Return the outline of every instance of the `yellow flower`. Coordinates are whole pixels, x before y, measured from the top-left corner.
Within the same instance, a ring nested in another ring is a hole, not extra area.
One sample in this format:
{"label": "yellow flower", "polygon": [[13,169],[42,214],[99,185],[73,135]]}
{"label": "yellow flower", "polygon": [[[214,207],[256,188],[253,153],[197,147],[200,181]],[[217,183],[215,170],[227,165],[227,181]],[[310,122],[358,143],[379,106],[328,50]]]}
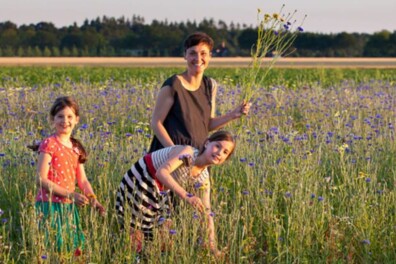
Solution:
{"label": "yellow flower", "polygon": [[358,174],[358,178],[365,178],[366,176],[367,175],[363,172],[361,170]]}
{"label": "yellow flower", "polygon": [[343,144],[338,148],[338,152],[342,154],[343,154],[348,147],[349,147],[348,144],[345,143]]}

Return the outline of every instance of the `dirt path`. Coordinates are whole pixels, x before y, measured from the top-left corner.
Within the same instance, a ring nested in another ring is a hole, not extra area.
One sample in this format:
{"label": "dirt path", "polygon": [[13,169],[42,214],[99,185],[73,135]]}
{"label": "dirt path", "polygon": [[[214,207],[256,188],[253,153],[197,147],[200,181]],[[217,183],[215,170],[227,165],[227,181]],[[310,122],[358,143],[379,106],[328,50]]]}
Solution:
{"label": "dirt path", "polygon": [[[183,58],[158,58],[114,57],[80,57],[74,58],[66,57],[46,58],[42,57],[38,58],[12,57],[0,57],[0,66],[112,66],[135,67],[185,67],[185,62]],[[396,68],[396,58],[279,58],[276,62],[274,67],[285,68],[374,68]],[[235,57],[237,58],[213,58],[211,62],[212,67],[248,67],[251,60],[250,58]],[[271,57],[263,61],[264,65],[271,62]]]}

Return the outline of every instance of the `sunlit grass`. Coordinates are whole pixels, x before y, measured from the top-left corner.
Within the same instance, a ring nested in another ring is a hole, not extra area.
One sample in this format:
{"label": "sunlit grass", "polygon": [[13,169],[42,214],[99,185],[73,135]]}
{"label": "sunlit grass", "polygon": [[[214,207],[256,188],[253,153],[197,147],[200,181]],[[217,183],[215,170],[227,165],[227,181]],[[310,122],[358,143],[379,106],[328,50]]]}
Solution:
{"label": "sunlit grass", "polygon": [[[295,262],[312,263],[367,262],[389,263],[395,259],[396,172],[395,117],[396,101],[395,72],[391,70],[281,70],[273,69],[256,93],[260,96],[253,99],[251,114],[242,122],[235,122],[226,129],[237,133],[238,146],[235,155],[226,165],[213,169],[212,205],[220,248],[228,246],[228,256],[218,263],[250,263]],[[37,190],[34,183],[37,155],[25,148],[35,140],[40,140],[52,131],[47,120],[49,108],[56,97],[67,94],[75,96],[81,107],[81,120],[75,134],[85,145],[89,153],[86,171],[99,199],[107,209],[107,214],[103,219],[90,208],[81,208],[80,213],[87,239],[81,260],[88,263],[132,263],[136,256],[129,248],[128,236],[118,230],[114,207],[116,189],[124,173],[148,148],[152,135],[148,124],[156,94],[165,77],[171,74],[171,70],[154,69],[96,68],[1,68],[0,107],[0,263],[20,263],[57,262],[72,263],[77,260],[68,252],[57,253],[51,248],[45,246],[43,235],[37,228],[38,217],[34,209],[34,198]],[[161,253],[160,240],[157,236],[141,257],[144,263],[209,263],[214,258],[198,244],[202,231],[192,209],[187,206],[174,220],[173,250]],[[239,102],[241,91],[238,84],[242,69],[211,69],[209,73],[217,79],[220,85],[217,101],[218,112],[224,113]]]}

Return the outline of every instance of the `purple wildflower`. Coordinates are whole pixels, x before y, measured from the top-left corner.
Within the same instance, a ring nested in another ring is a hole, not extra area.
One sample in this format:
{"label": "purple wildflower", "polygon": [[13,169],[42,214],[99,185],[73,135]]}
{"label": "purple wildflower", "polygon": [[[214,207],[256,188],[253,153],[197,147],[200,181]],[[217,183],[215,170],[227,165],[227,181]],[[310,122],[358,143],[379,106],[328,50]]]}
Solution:
{"label": "purple wildflower", "polygon": [[242,193],[244,195],[248,195],[249,193],[249,191],[247,190],[243,190]]}
{"label": "purple wildflower", "polygon": [[168,232],[172,235],[173,235],[177,233],[176,230],[172,229]]}
{"label": "purple wildflower", "polygon": [[299,32],[303,32],[305,30],[300,26],[297,28]]}
{"label": "purple wildflower", "polygon": [[197,181],[194,185],[195,190],[196,189],[199,189],[202,185],[202,183],[198,182]]}
{"label": "purple wildflower", "polygon": [[371,240],[365,239],[361,241],[363,243],[361,244],[370,245],[371,244],[370,241]]}

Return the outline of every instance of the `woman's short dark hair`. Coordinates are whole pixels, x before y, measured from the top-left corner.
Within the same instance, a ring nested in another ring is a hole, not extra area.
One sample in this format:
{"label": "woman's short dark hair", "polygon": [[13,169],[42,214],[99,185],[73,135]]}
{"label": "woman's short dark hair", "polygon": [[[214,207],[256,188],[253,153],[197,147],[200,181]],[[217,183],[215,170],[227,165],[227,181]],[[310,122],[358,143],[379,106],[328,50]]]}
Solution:
{"label": "woman's short dark hair", "polygon": [[191,34],[185,39],[184,44],[184,51],[192,47],[202,43],[206,44],[209,48],[209,50],[212,50],[214,46],[214,42],[212,38],[208,35],[206,33],[200,32],[196,32]]}

